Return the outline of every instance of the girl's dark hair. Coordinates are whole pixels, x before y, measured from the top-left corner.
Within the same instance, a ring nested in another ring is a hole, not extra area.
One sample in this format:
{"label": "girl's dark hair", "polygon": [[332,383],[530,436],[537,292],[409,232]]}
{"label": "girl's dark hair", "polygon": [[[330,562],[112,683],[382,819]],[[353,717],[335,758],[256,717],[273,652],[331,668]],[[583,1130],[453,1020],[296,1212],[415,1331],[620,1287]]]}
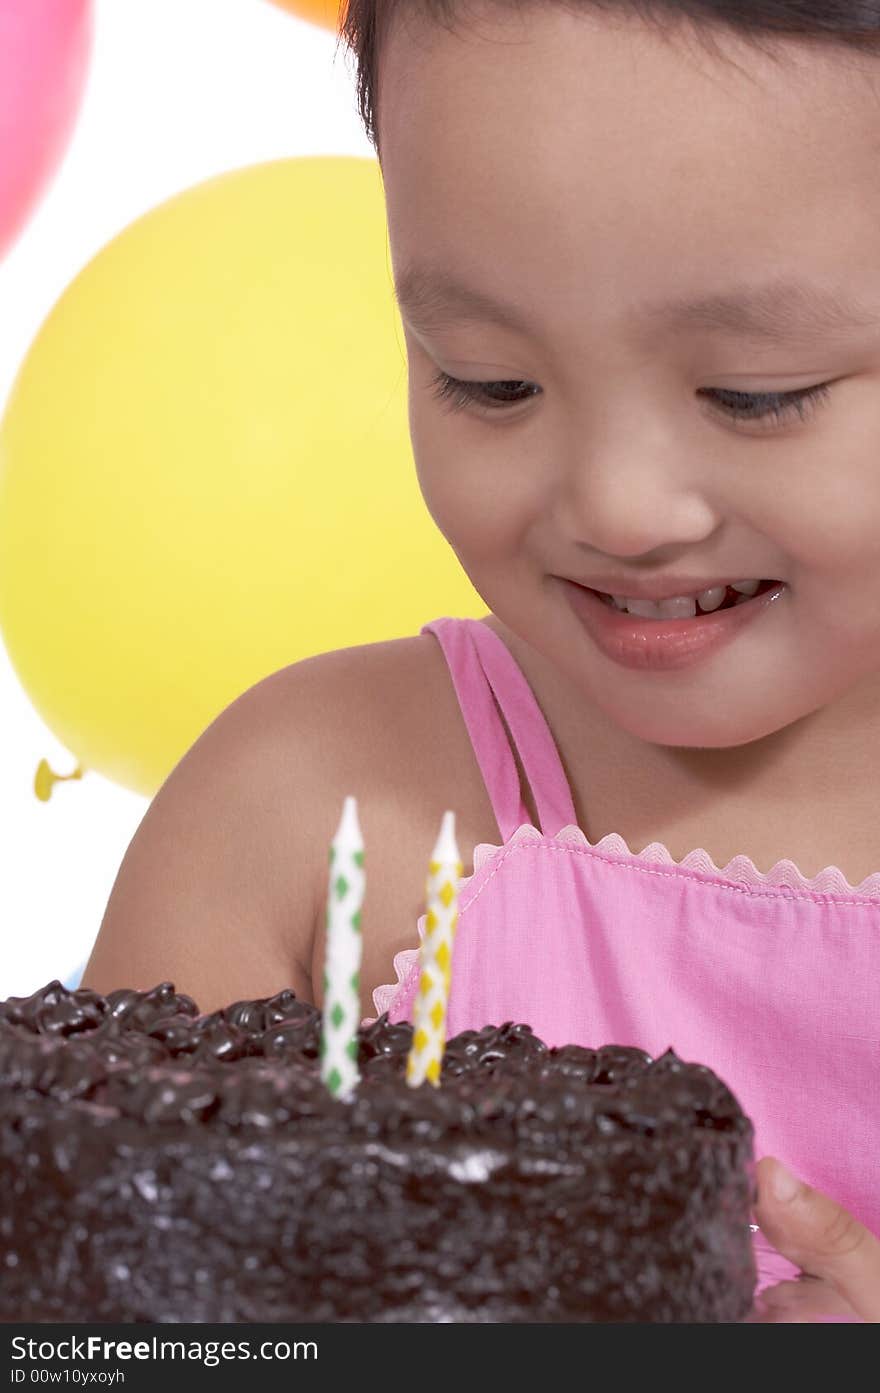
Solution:
{"label": "girl's dark hair", "polygon": [[[718,56],[712,34],[724,32],[746,41],[776,60],[781,54],[772,40],[786,37],[800,41],[844,46],[863,54],[880,55],[880,0],[479,0],[483,9],[487,2],[510,12],[552,3],[574,12],[588,10],[639,18],[662,33],[683,28]],[[431,19],[452,32],[465,6],[462,0],[341,0],[337,35],[355,57],[358,110],[368,138],[381,159],[376,118],[379,62],[384,39],[396,18],[403,15]]]}

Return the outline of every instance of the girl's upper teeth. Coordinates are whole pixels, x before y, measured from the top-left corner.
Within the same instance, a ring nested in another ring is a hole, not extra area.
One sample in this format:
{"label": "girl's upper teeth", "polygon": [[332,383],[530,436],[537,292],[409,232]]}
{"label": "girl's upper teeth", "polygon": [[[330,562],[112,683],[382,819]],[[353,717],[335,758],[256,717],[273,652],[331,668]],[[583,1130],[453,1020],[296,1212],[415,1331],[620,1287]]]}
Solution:
{"label": "girl's upper teeth", "polygon": [[[695,616],[698,605],[701,612],[710,612],[720,607],[727,593],[727,585],[719,585],[704,590],[695,595],[670,597],[657,602],[620,596],[612,596],[613,603],[620,610],[625,610],[636,617],[655,618],[690,618]],[[757,578],[733,582],[731,587],[746,598],[755,595],[761,583]]]}

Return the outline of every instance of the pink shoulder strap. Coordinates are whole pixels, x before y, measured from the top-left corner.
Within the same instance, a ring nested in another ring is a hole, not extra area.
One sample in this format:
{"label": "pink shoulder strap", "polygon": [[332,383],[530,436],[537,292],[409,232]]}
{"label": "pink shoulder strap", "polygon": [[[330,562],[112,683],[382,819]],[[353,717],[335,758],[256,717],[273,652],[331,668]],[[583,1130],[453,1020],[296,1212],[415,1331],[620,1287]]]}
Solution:
{"label": "pink shoulder strap", "polygon": [[535,697],[521,669],[502,640],[478,619],[443,617],[424,625],[421,632],[433,632],[443,650],[468,732],[504,843],[520,825],[531,821],[523,799],[514,757],[499,711],[508,725],[534,799],[542,834],[555,835],[562,827],[578,823],[572,796],[552,734]]}

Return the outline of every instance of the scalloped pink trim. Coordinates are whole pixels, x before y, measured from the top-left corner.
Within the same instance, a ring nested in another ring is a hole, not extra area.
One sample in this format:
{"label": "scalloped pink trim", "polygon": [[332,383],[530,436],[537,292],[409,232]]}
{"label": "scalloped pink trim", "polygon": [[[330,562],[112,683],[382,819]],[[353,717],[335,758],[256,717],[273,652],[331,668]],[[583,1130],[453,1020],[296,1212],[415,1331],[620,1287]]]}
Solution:
{"label": "scalloped pink trim", "polygon": [[[737,854],[723,868],[716,865],[707,851],[701,847],[688,852],[679,862],[675,860],[665,844],[654,841],[636,854],[619,833],[608,833],[593,845],[578,826],[569,824],[552,837],[546,836],[531,824],[521,824],[505,845],[523,841],[562,841],[585,846],[594,850],[623,855],[648,864],[676,865],[750,886],[772,886],[806,890],[822,894],[856,895],[880,899],[880,871],[870,874],[857,887],[849,883],[840,867],[829,865],[812,878],[807,878],[793,861],[787,858],[777,861],[765,875],[746,854]],[[374,988],[373,999],[378,1017],[364,1019],[363,1025],[371,1024],[391,1005],[396,994],[420,954],[417,947],[402,950],[393,957],[393,966],[398,981]],[[461,878],[458,884],[459,895],[492,856],[503,849],[503,845],[480,843],[474,849],[473,876]],[[420,944],[424,937],[426,914],[418,919],[417,928]]]}

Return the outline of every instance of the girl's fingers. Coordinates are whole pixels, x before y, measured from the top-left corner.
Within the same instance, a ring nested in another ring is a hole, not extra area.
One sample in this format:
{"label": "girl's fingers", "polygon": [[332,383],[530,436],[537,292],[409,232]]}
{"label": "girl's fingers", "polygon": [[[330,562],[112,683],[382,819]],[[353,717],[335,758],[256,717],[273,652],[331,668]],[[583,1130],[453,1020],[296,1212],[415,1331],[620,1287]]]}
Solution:
{"label": "girl's fingers", "polygon": [[770,1243],[782,1254],[812,1276],[825,1279],[864,1321],[880,1322],[880,1242],[854,1217],[829,1197],[798,1180],[777,1160],[768,1157],[761,1160],[757,1168],[758,1187],[757,1222]]}

